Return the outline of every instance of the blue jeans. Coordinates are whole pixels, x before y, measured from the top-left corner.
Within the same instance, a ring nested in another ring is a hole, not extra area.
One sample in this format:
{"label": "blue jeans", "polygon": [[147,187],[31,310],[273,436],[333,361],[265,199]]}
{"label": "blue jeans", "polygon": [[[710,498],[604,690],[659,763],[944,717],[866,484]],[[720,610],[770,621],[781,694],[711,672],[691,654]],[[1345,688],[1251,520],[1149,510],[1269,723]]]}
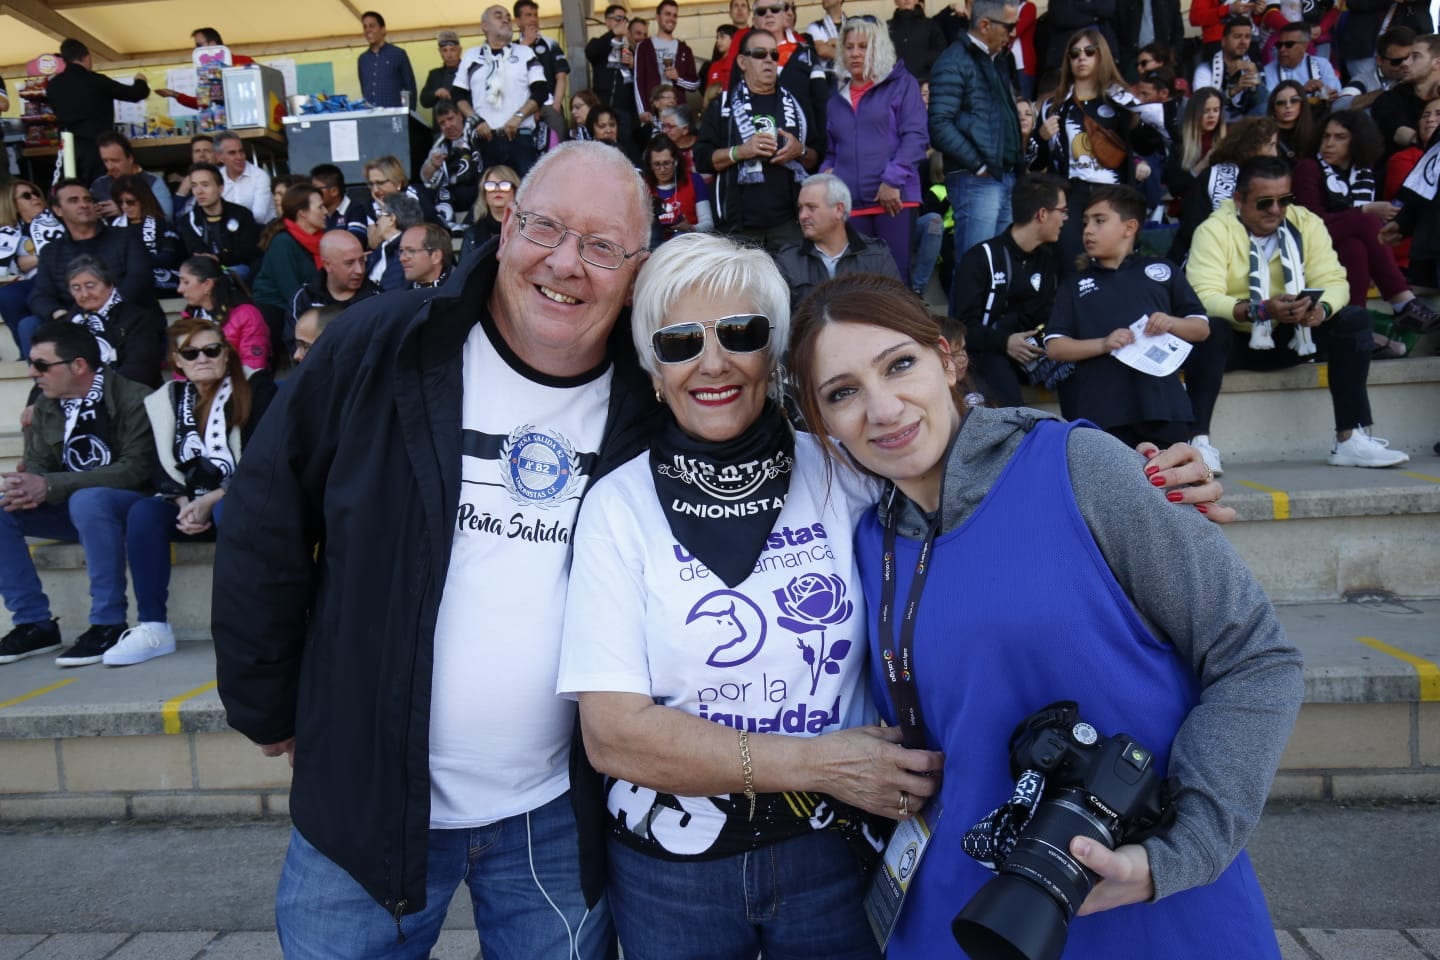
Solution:
{"label": "blue jeans", "polygon": [[[1011,224],[1011,192],[1015,183],[1015,176],[1010,173],[982,176],[964,171],[947,174],[945,179],[947,194],[953,212],[956,265],[957,272],[964,253],[974,246],[999,234]],[[959,284],[952,281],[949,303],[950,316],[955,316],[958,308]]]}
{"label": "blue jeans", "polygon": [[915,223],[913,233],[913,242],[915,250],[909,281],[911,289],[923,296],[927,288],[941,252],[944,236],[943,215],[932,212],[920,215]]}
{"label": "blue jeans", "polygon": [[22,317],[11,330],[22,359],[28,359],[33,335],[42,323],[42,318],[31,314]]}
{"label": "blue jeans", "polygon": [[652,857],[612,840],[609,846],[610,869],[609,898],[626,960],[752,960],[762,952],[766,960],[879,960],[881,955],[862,906],[869,880],[840,834],[830,831],[816,831],[747,853],[715,860],[669,861]]}
{"label": "blue jeans", "polygon": [[[127,505],[119,505],[124,511],[125,546],[134,585],[138,621],[143,622],[167,622],[168,590],[171,574],[171,556],[169,545],[174,542],[207,541],[215,539],[214,528],[199,535],[181,533],[176,527],[179,510],[176,502],[159,497],[146,497]],[[222,498],[212,510],[212,524],[218,526],[224,502]]]}
{"label": "blue jeans", "polygon": [[[21,343],[19,335],[19,322],[30,313],[28,300],[35,282],[33,277],[0,285],[0,318],[9,328],[18,348]],[[28,352],[22,350],[22,359],[28,356]]]}
{"label": "blue jeans", "polygon": [[468,886],[481,949],[486,960],[521,960],[564,957],[579,960],[603,960],[614,955],[614,934],[605,900],[587,912],[580,889],[576,827],[568,793],[534,810],[481,828],[430,831],[425,910],[401,918],[404,941],[399,943],[394,918],[347,873],[293,830],[277,893],[276,921],[283,952],[287,960],[369,960],[373,958],[425,960],[435,944],[455,890],[462,881]]}
{"label": "blue jeans", "polygon": [[24,538],[28,536],[82,543],[90,580],[91,607],[90,623],[112,625],[126,622],[127,607],[125,565],[124,512],[143,495],[134,491],[97,487],[77,490],[64,505],[44,504],[34,509],[0,513],[0,592],[15,624],[36,623],[51,619],[50,608]]}

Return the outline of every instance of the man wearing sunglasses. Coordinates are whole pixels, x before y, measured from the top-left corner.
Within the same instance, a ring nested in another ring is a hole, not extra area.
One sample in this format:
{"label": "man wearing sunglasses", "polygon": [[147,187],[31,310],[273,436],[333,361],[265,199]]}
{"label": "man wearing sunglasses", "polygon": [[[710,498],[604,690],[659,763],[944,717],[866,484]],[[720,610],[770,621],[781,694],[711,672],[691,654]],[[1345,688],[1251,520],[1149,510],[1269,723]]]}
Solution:
{"label": "man wearing sunglasses", "polygon": [[[351,308],[324,332],[257,429],[227,495],[227,523],[219,535],[213,615],[220,692],[232,724],[274,756],[294,757],[290,809],[295,827],[277,898],[277,927],[286,956],[349,958],[428,956],[458,885],[469,884],[487,956],[601,958],[614,947],[603,886],[604,802],[598,779],[569,772],[576,705],[554,696],[572,526],[586,485],[642,451],[661,412],[619,319],[646,251],[651,205],[648,189],[619,150],[596,142],[565,143],[540,159],[505,215],[498,240],[469,256],[441,290],[394,291]],[[254,576],[269,584],[259,603],[252,588]]]}
{"label": "man wearing sunglasses", "polygon": [[0,641],[0,664],[59,650],[63,642],[24,539],[29,536],[81,543],[85,554],[91,594],[90,625],[56,661],[62,667],[98,663],[127,628],[124,531],[112,522],[115,501],[136,502],[148,495],[156,448],[144,406],[150,388],[118,376],[101,364],[99,344],[88,328],[62,319],[41,325],[36,331],[28,353],[30,373],[40,391],[25,446],[26,472],[0,474],[0,591],[15,627]]}
{"label": "man wearing sunglasses", "polygon": [[1263,69],[1262,74],[1266,88],[1273,90],[1283,81],[1293,80],[1301,84],[1312,103],[1322,103],[1333,99],[1339,94],[1341,84],[1333,66],[1326,59],[1308,54],[1307,50],[1311,41],[1311,26],[1304,22],[1291,22],[1281,28],[1275,47],[1275,56]]}
{"label": "man wearing sunglasses", "polygon": [[712,101],[703,116],[694,153],[695,163],[701,174],[714,174],[714,215],[720,231],[742,236],[773,251],[802,240],[794,213],[801,180],[818,165],[825,141],[825,129],[797,96],[779,84],[779,48],[773,35],[759,29],[746,33],[738,62],[742,76],[735,86]]}
{"label": "man wearing sunglasses", "polygon": [[[830,94],[830,87],[824,65],[812,39],[791,29],[794,7],[790,0],[761,0],[754,6],[752,27],[737,32],[725,57],[724,74],[729,77],[727,90],[733,92],[741,80],[743,67],[740,60],[752,34],[765,33],[775,40],[778,70],[776,84],[794,96],[821,131],[825,128],[826,102]],[[819,140],[822,148],[824,141],[823,134]]]}
{"label": "man wearing sunglasses", "polygon": [[[970,29],[937,59],[932,70],[928,116],[931,144],[943,154],[946,191],[953,211],[956,264],[971,247],[1001,233],[1010,223],[1010,195],[1024,157],[1011,77],[995,59],[1009,46],[1018,16],[1017,5],[1007,0],[975,0],[972,6]],[[959,291],[952,281],[949,314],[955,317]]]}
{"label": "man wearing sunglasses", "polygon": [[[1307,362],[1315,355],[1328,362],[1328,378],[1336,431],[1327,462],[1336,466],[1387,467],[1406,462],[1410,457],[1369,434],[1372,419],[1367,384],[1373,341],[1373,321],[1364,306],[1349,306],[1346,274],[1337,257],[1324,221],[1295,201],[1289,165],[1283,159],[1261,155],[1245,162],[1239,170],[1233,203],[1225,201],[1195,232],[1186,267],[1187,278],[1211,317],[1228,319],[1230,325],[1211,324],[1211,338],[1230,336],[1229,369],[1276,370]],[[1213,445],[1223,451],[1224,438],[1216,437]],[[1303,293],[1320,290],[1319,298]]]}
{"label": "man wearing sunglasses", "polygon": [[1429,35],[1416,37],[1404,67],[1404,79],[1378,97],[1371,111],[1385,141],[1387,154],[1412,146],[1424,149],[1428,146],[1420,140],[1418,133],[1419,120],[1426,103],[1440,96],[1440,36]]}

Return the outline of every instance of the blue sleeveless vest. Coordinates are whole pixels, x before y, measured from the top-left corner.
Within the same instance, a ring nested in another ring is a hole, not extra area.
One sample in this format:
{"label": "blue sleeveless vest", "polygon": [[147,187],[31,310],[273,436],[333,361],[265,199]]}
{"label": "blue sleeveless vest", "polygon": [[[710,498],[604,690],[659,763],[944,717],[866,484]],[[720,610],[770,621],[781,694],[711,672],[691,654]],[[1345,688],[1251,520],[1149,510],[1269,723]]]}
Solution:
{"label": "blue sleeveless vest", "polygon": [[[992,874],[962,852],[962,833],[1007,799],[1013,787],[1007,756],[1009,735],[1018,721],[1055,700],[1072,699],[1102,734],[1131,733],[1153,752],[1163,774],[1176,733],[1199,699],[1200,683],[1173,647],[1153,636],[1138,617],[1097,547],[1074,500],[1066,454],[1067,436],[1077,425],[1043,420],[1025,439],[985,499],[961,527],[938,537],[916,623],[914,669],[931,749],[944,751],[943,813],[888,949],[889,960],[965,958],[950,933],[951,919]],[[1244,851],[1214,883],[1151,903],[1132,905],[1073,920],[1063,960],[1279,960],[1279,951],[1265,901]],[[881,668],[878,634],[883,530],[873,509],[860,521],[856,548],[870,619],[872,684],[882,715],[893,724],[894,712]],[[901,538],[896,548],[897,598],[907,598],[920,544]],[[1199,748],[1244,750],[1244,745],[1216,743]]]}

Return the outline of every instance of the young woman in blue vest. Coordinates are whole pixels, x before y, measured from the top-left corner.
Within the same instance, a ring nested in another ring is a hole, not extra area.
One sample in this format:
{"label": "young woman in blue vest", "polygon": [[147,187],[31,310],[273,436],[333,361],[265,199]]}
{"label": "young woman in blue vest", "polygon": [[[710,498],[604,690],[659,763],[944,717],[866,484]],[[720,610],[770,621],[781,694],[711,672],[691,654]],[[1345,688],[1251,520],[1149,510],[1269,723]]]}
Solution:
{"label": "young woman in blue vest", "polygon": [[[1114,849],[1076,837],[1069,852],[1100,876],[1071,925],[1063,958],[1279,958],[1266,904],[1242,846],[1257,821],[1302,697],[1301,656],[1287,641],[1261,588],[1216,527],[1194,510],[1173,508],[1155,480],[1137,471],[1136,453],[1100,431],[1025,409],[968,408],[956,391],[957,366],[936,322],[899,283],[858,275],[823,284],[795,317],[791,362],[805,419],[825,430],[829,454],[885,481],[881,502],[859,522],[856,549],[870,625],[872,682],[882,714],[905,729],[907,744],[945,753],[939,801],[942,811],[887,950],[889,959],[963,957],[951,934],[951,918],[994,874],[963,851],[960,837],[1015,792],[1008,756],[1010,733],[1023,718],[1058,700],[1073,700],[1102,736],[1127,732],[1152,751],[1159,772],[1170,779],[1174,820],[1149,838]],[[885,663],[908,654],[917,712],[899,712]]]}

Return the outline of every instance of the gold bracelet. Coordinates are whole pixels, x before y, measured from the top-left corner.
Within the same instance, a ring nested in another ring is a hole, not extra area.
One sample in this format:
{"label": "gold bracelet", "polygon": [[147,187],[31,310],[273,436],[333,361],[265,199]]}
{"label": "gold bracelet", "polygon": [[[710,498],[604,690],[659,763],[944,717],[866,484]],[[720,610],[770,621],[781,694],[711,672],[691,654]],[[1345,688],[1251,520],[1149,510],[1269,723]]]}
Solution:
{"label": "gold bracelet", "polygon": [[744,794],[749,802],[749,820],[753,821],[756,803],[756,795],[753,782],[753,768],[749,750],[748,731],[742,729],[739,733],[739,742],[740,756],[744,781]]}

